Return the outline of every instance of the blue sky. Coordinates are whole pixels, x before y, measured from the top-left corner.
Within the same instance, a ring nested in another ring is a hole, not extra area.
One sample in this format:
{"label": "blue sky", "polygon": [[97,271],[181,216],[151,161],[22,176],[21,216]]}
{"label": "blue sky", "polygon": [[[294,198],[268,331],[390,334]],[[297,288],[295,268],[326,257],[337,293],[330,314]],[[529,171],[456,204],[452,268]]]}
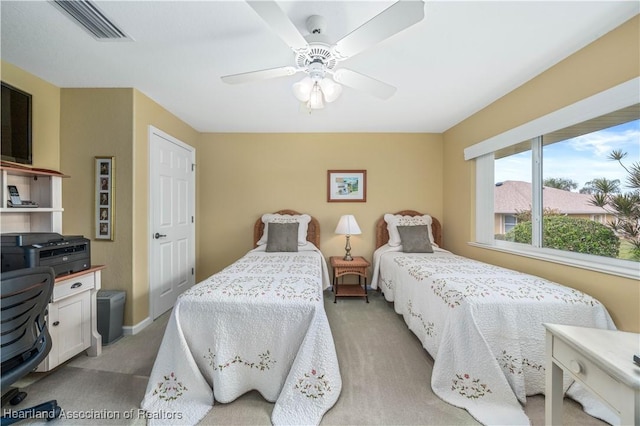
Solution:
{"label": "blue sky", "polygon": [[[619,179],[621,183],[621,189],[625,191],[627,173],[618,162],[608,159],[609,153],[613,150],[621,150],[628,153],[623,162],[627,167],[636,162],[640,162],[640,120],[634,121],[546,146],[543,152],[543,162],[544,178],[565,178],[570,179],[578,183],[578,190],[583,187],[585,183],[595,178]],[[531,181],[530,161],[530,151],[502,159],[496,161],[495,181],[516,180]]]}

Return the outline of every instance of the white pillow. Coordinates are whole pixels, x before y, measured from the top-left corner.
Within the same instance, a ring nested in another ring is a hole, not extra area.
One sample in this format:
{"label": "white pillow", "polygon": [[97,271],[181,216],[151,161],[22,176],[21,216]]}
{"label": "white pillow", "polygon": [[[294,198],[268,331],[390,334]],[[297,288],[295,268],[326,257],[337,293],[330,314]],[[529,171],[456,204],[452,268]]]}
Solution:
{"label": "white pillow", "polygon": [[299,223],[298,232],[298,245],[303,247],[307,242],[307,233],[308,225],[311,219],[309,215],[306,214],[298,215],[263,214],[262,221],[265,225],[263,234],[257,244],[262,245],[266,244],[268,239],[268,228],[267,224],[271,222],[276,223],[292,223],[297,222]]}
{"label": "white pillow", "polygon": [[431,243],[434,247],[439,247],[434,240],[432,228],[432,219],[430,215],[414,216],[405,216],[401,215],[385,214],[384,219],[387,224],[387,228],[389,235],[388,245],[393,247],[400,246],[401,242],[400,235],[397,229],[397,226],[405,226],[428,225],[428,232]]}

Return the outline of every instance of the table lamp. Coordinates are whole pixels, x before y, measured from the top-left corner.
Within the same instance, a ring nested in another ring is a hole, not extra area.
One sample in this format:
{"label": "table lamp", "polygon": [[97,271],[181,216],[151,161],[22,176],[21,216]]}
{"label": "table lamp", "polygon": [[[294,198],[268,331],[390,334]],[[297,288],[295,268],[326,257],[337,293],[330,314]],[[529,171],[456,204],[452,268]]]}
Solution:
{"label": "table lamp", "polygon": [[348,261],[352,261],[353,259],[350,254],[351,247],[350,246],[350,235],[357,235],[362,233],[353,215],[342,215],[335,230],[336,234],[346,235],[346,244],[345,249],[346,253],[342,260]]}

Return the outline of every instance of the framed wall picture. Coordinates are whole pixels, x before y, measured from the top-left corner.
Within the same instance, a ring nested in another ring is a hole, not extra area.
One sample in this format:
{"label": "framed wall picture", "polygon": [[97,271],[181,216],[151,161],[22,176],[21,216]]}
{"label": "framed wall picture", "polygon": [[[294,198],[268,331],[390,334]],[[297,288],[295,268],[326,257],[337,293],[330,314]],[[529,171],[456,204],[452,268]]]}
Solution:
{"label": "framed wall picture", "polygon": [[327,177],[327,202],[366,202],[366,170],[328,170]]}
{"label": "framed wall picture", "polygon": [[114,194],[115,186],[115,161],[114,157],[95,157],[95,239],[106,240],[114,240],[115,203],[115,198]]}

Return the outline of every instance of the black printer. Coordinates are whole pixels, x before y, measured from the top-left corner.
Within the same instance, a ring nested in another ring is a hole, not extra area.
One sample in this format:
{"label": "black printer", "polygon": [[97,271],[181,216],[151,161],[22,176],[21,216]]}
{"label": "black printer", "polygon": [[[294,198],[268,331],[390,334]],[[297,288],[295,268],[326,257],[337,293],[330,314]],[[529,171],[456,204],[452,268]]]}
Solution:
{"label": "black printer", "polygon": [[25,268],[40,266],[49,266],[53,268],[57,277],[63,275],[82,271],[91,268],[90,251],[90,240],[80,236],[63,236],[57,233],[41,232],[31,233],[5,233],[1,235],[1,268],[2,272]]}

